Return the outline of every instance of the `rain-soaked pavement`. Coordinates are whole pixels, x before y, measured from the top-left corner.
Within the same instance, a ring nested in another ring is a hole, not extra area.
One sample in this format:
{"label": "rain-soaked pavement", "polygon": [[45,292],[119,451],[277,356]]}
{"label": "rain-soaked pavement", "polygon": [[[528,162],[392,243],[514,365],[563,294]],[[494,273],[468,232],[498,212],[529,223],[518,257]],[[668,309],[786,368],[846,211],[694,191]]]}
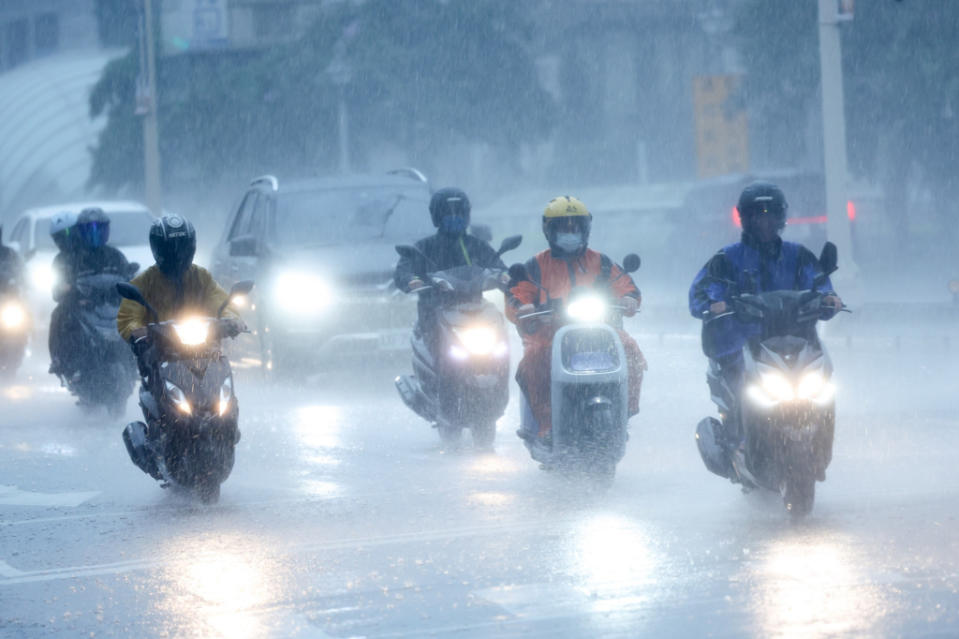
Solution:
{"label": "rain-soaked pavement", "polygon": [[[703,469],[692,436],[695,423],[710,410],[696,335],[645,335],[639,340],[650,362],[640,416],[632,421],[632,440],[613,487],[605,494],[591,493],[538,470],[515,436],[515,401],[500,426],[495,454],[442,450],[434,433],[400,404],[390,378],[407,367],[404,361],[378,361],[372,370],[320,375],[295,388],[270,387],[251,372],[237,376],[243,438],[219,505],[207,507],[161,489],[129,462],[120,438],[122,422],[84,416],[45,374],[41,357],[29,363],[20,383],[0,390],[0,637],[374,637],[647,636],[714,637],[959,636],[959,421],[956,417],[959,345],[932,338],[836,340],[831,345],[841,395],[834,458],[810,518],[792,524],[775,495],[746,494]],[[131,399],[126,420],[138,413]]]}

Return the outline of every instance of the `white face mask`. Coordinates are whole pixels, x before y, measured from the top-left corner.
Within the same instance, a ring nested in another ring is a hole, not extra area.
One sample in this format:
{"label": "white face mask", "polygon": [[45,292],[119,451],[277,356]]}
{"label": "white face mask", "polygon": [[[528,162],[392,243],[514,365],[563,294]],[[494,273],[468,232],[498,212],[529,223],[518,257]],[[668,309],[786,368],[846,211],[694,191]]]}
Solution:
{"label": "white face mask", "polygon": [[582,233],[558,233],[555,240],[555,244],[566,253],[571,254],[578,252],[584,246],[584,239]]}

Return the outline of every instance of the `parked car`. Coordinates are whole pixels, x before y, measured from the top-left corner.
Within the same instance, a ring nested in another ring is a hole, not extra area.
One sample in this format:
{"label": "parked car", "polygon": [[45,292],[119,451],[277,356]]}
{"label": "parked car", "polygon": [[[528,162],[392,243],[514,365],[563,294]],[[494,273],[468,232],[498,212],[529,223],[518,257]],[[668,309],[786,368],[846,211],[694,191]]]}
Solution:
{"label": "parked car", "polygon": [[253,180],[228,219],[224,233],[212,256],[212,273],[225,288],[240,280],[255,280],[258,284],[243,315],[255,333],[258,361],[266,370],[287,369],[317,357],[337,354],[405,349],[416,314],[415,302],[398,293],[392,285],[392,274],[396,259],[395,244],[408,244],[434,232],[428,211],[430,188],[425,178],[413,169],[381,175],[363,175],[281,181],[272,175]]}
{"label": "parked car", "polygon": [[148,233],[153,217],[147,207],[135,201],[80,201],[28,209],[22,212],[13,225],[8,244],[20,253],[26,262],[27,276],[27,299],[34,313],[34,318],[38,327],[46,327],[54,305],[52,293],[55,282],[53,262],[57,249],[49,233],[50,220],[55,215],[66,210],[79,214],[84,208],[99,207],[110,217],[110,244],[122,251],[130,262],[138,262],[143,269],[153,263],[148,240]]}

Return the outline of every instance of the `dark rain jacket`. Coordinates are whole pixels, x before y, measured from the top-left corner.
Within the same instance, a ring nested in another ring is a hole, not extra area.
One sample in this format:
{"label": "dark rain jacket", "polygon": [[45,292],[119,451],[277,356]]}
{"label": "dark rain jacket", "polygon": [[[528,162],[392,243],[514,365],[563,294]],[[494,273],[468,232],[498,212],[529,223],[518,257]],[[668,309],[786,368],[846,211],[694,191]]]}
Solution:
{"label": "dark rain jacket", "polygon": [[[777,239],[773,244],[762,246],[747,234],[743,234],[741,241],[721,249],[704,266],[695,277],[689,292],[689,308],[692,316],[702,319],[712,303],[729,300],[730,296],[742,293],[758,293],[779,290],[808,290],[814,288],[816,277],[822,272],[817,258],[802,245]],[[713,358],[722,358],[740,351],[749,338],[759,333],[759,324],[739,322],[735,317],[730,316],[710,323],[709,328],[713,333],[709,341],[712,345],[707,355]],[[835,294],[828,277],[816,290],[825,294]]]}
{"label": "dark rain jacket", "polygon": [[123,253],[114,247],[108,245],[93,249],[77,249],[67,252],[61,252],[56,255],[53,262],[53,267],[56,274],[56,282],[53,292],[54,301],[60,302],[72,288],[78,277],[87,274],[95,274],[109,272],[125,274],[129,271],[129,263]]}
{"label": "dark rain jacket", "polygon": [[[487,242],[468,234],[452,236],[440,232],[416,242],[415,247],[429,260],[425,263],[420,259],[408,259],[402,256],[394,271],[394,283],[399,290],[409,293],[409,282],[419,277],[418,273],[425,271],[430,273],[459,266],[473,265],[482,267],[506,270],[506,265]],[[430,290],[419,294],[418,308],[421,321],[438,303],[438,294]]]}

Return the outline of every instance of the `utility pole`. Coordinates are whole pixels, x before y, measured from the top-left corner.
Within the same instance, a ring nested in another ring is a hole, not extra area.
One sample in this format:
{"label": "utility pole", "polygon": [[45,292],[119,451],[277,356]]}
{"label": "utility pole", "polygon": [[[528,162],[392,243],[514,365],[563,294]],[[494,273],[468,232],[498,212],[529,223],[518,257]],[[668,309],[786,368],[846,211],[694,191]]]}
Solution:
{"label": "utility pole", "polygon": [[[144,161],[145,175],[145,189],[146,205],[155,216],[162,216],[161,170],[158,137],[157,107],[158,103],[157,92],[152,5],[152,0],[143,0],[143,20],[141,24],[140,53],[140,63],[141,77],[138,89],[137,113],[143,116]],[[144,72],[146,87],[142,86],[144,81]]]}
{"label": "utility pole", "polygon": [[853,259],[850,222],[847,212],[847,201],[848,177],[842,67],[839,22],[852,18],[850,13],[839,14],[837,0],[818,0],[819,41],[820,53],[823,135],[827,225],[827,236],[837,247],[843,269],[838,272],[839,277],[847,282],[857,279],[858,269]]}

